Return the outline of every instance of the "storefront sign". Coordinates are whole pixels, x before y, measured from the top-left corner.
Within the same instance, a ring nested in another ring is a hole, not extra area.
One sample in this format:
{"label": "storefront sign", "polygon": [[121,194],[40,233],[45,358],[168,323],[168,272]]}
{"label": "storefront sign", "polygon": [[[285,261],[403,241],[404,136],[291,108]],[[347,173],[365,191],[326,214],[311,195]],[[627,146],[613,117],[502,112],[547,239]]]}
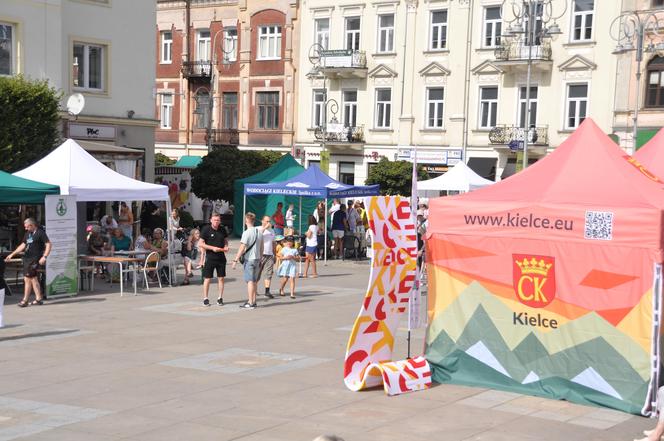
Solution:
{"label": "storefront sign", "polygon": [[80,124],[69,124],[69,135],[71,138],[88,139],[100,139],[115,140],[116,136],[116,127],[114,126],[88,125]]}
{"label": "storefront sign", "polygon": [[[453,150],[442,149],[440,150],[431,150],[421,149],[417,148],[417,159],[418,163],[434,164],[439,165],[454,165],[461,159],[462,151],[457,149]],[[397,159],[409,161],[413,161],[415,153],[415,149],[410,147],[406,148],[401,148],[398,150]]]}
{"label": "storefront sign", "polygon": [[46,291],[49,297],[61,295],[75,295],[78,290],[77,245],[77,209],[75,196],[47,195],[45,199],[46,223],[46,232],[52,246],[46,265]]}

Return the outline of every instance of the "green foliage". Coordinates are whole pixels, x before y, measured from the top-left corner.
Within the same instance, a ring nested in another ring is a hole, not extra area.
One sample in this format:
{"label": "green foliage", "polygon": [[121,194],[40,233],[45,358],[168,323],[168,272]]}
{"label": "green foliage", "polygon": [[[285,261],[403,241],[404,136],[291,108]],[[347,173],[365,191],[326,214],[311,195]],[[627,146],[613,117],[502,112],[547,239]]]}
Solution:
{"label": "green foliage", "polygon": [[192,177],[192,191],[199,197],[213,200],[222,199],[234,204],[234,181],[260,172],[268,168],[281,158],[281,153],[270,151],[241,151],[236,147],[223,147],[211,151],[191,173]]}
{"label": "green foliage", "polygon": [[172,165],[176,163],[176,161],[161,153],[155,153],[154,159],[155,161],[155,166],[167,166]]}
{"label": "green foliage", "polygon": [[46,81],[37,81],[27,80],[21,76],[5,77],[0,77],[0,170],[14,172],[23,169],[40,159],[51,151],[59,144],[60,139],[58,131],[59,116],[58,111],[61,93],[50,87]]}
{"label": "green foliage", "polygon": [[180,209],[182,210],[179,210],[180,220],[180,226],[183,228],[193,228],[194,226],[194,221],[193,217],[188,211],[184,210]]}
{"label": "green foliage", "polygon": [[[382,158],[378,163],[371,168],[366,183],[367,185],[376,184],[380,184],[380,191],[382,195],[395,195],[410,196],[412,185],[412,163],[405,161],[390,161],[386,158]],[[428,173],[420,166],[418,168],[418,180],[425,180],[429,179]]]}

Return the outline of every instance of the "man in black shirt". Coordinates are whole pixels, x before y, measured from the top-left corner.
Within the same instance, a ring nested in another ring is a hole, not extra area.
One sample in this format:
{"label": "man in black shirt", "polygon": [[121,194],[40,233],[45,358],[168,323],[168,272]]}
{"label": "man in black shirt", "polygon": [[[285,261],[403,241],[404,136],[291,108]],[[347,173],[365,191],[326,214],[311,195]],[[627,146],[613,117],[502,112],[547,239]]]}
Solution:
{"label": "man in black shirt", "polygon": [[203,303],[206,307],[210,305],[208,296],[210,283],[216,269],[218,282],[219,295],[217,301],[218,306],[223,306],[224,279],[226,275],[226,261],[225,252],[229,251],[227,236],[224,228],[221,224],[221,216],[217,213],[212,213],[210,220],[210,225],[203,228],[201,232],[201,236],[198,244],[200,248],[204,249],[206,253],[204,266],[202,272],[204,280],[203,285],[203,294],[204,298]]}
{"label": "man in black shirt", "polygon": [[24,225],[26,232],[22,243],[11,253],[4,259],[8,261],[13,258],[15,254],[23,252],[24,295],[23,300],[17,304],[21,307],[27,306],[32,289],[35,293],[35,300],[29,304],[36,305],[43,305],[43,299],[37,270],[46,263],[46,259],[50,253],[51,249],[51,244],[45,232],[39,228],[35,220],[31,218],[24,220]]}

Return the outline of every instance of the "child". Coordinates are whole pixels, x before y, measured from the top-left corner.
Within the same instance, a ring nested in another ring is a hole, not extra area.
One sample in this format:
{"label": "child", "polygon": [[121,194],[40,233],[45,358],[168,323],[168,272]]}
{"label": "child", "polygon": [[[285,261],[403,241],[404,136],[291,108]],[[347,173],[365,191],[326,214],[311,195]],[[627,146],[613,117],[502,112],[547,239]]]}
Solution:
{"label": "child", "polygon": [[282,250],[284,246],[283,242],[284,240],[284,236],[282,235],[277,235],[274,240],[275,242],[275,268],[278,273],[282,260],[281,257],[281,250]]}
{"label": "child", "polygon": [[286,284],[290,279],[290,298],[295,300],[295,281],[297,270],[296,262],[300,258],[297,251],[294,247],[294,242],[292,236],[285,239],[285,245],[281,250],[279,255],[280,255],[282,261],[277,274],[282,278],[279,295],[285,297],[284,290]]}
{"label": "child", "polygon": [[287,228],[285,233],[288,237],[289,236],[294,234],[294,224],[295,214],[293,213],[294,209],[294,205],[295,204],[291,203],[286,213],[285,219],[286,221],[286,226]]}

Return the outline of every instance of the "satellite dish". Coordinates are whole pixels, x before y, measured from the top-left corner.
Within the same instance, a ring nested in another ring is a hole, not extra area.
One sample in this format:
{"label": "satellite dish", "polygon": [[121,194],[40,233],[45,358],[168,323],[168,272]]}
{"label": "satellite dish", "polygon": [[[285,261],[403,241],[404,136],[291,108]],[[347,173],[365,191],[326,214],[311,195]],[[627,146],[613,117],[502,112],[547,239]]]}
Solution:
{"label": "satellite dish", "polygon": [[84,96],[80,93],[74,93],[68,97],[66,104],[67,109],[68,113],[75,116],[79,114],[83,109],[85,104],[85,100]]}

